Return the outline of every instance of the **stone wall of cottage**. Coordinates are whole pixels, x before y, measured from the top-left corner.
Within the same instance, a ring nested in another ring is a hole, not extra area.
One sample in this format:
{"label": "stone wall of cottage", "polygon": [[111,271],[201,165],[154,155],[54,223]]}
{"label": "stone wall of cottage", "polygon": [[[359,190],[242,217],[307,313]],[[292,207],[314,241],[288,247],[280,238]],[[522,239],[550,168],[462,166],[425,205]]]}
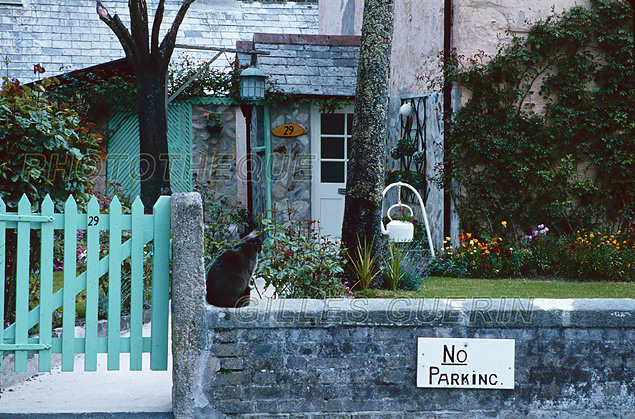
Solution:
{"label": "stone wall of cottage", "polygon": [[[192,133],[193,137],[192,152],[192,167],[194,182],[194,186],[207,191],[213,191],[216,198],[226,200],[229,206],[246,205],[246,201],[239,203],[237,195],[236,144],[236,105],[213,105],[192,105]],[[215,130],[213,124],[204,119],[203,114],[218,114],[222,122],[221,130]]]}
{"label": "stone wall of cottage", "polygon": [[284,138],[271,135],[271,142],[272,150],[270,166],[272,197],[272,205],[279,210],[285,210],[289,204],[293,210],[294,218],[306,220],[311,219],[311,192],[312,170],[315,161],[311,149],[311,131],[314,127],[310,127],[310,106],[307,102],[275,107],[271,112],[271,126],[269,130],[284,124],[298,124],[306,128],[308,132],[296,137]]}

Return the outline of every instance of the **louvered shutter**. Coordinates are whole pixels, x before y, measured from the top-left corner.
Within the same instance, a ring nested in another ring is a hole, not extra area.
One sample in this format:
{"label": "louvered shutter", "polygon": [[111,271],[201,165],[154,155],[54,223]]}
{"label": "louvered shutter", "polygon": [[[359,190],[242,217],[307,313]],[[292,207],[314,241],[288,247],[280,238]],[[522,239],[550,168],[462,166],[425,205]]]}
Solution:
{"label": "louvered shutter", "polygon": [[136,196],[140,195],[140,188],[139,175],[134,176],[130,173],[138,173],[140,148],[139,139],[138,117],[136,112],[131,112],[119,111],[114,113],[109,123],[109,128],[110,134],[108,142],[108,155],[107,166],[108,194],[112,195],[117,187],[132,201]]}
{"label": "louvered shutter", "polygon": [[173,103],[169,105],[167,114],[168,122],[168,144],[170,156],[170,179],[172,192],[188,192],[192,191],[192,169],[191,165],[192,157],[192,106],[188,103]]}
{"label": "louvered shutter", "polygon": [[[112,196],[118,183],[125,196],[132,200],[140,194],[140,185],[138,172],[140,148],[139,141],[138,118],[136,112],[116,111],[108,124],[111,132],[108,143],[108,161],[107,166],[108,194]],[[188,192],[192,190],[192,171],[191,167],[192,153],[192,140],[191,107],[190,103],[172,103],[168,108],[168,148],[170,155],[170,178],[172,192]]]}

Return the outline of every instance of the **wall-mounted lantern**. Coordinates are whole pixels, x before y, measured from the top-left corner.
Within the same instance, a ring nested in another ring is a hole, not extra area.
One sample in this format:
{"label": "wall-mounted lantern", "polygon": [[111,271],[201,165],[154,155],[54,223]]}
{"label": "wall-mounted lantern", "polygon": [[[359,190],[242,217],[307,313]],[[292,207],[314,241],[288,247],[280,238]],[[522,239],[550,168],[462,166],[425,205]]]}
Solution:
{"label": "wall-mounted lantern", "polygon": [[240,75],[240,99],[246,101],[262,101],[265,97],[265,82],[266,76],[264,72],[256,67],[252,66],[243,70]]}
{"label": "wall-mounted lantern", "polygon": [[[255,60],[252,57],[252,66],[245,69],[241,72],[239,84],[240,90],[240,98],[241,102],[240,106],[246,122],[246,152],[247,156],[251,156],[251,130],[253,102],[259,102],[264,100],[265,96],[265,82],[266,76],[264,72],[253,65]],[[247,211],[251,214],[253,210],[252,175],[251,157],[246,160],[247,180]]]}

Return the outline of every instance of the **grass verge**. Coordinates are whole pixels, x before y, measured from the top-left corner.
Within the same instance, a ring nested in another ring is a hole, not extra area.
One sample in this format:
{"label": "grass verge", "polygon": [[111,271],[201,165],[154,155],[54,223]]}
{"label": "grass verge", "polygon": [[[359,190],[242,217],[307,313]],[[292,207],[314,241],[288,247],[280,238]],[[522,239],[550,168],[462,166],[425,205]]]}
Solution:
{"label": "grass verge", "polygon": [[435,297],[448,298],[477,298],[484,297],[499,298],[503,297],[534,298],[635,298],[635,283],[623,282],[582,282],[546,279],[527,279],[523,278],[499,279],[447,278],[441,277],[429,277],[424,282],[419,292],[405,291],[371,290],[354,292],[356,297],[379,298],[405,297],[410,298],[431,298]]}

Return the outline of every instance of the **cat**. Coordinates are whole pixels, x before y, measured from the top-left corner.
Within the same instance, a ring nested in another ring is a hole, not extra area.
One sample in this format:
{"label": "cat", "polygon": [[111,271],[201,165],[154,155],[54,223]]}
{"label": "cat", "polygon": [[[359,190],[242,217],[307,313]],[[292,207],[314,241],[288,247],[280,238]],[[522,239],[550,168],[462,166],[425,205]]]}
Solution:
{"label": "cat", "polygon": [[248,304],[250,292],[249,284],[256,267],[258,255],[262,248],[262,239],[256,230],[239,241],[234,247],[223,252],[213,261],[207,272],[206,286],[207,290],[206,300],[210,304],[220,307],[242,307]]}

